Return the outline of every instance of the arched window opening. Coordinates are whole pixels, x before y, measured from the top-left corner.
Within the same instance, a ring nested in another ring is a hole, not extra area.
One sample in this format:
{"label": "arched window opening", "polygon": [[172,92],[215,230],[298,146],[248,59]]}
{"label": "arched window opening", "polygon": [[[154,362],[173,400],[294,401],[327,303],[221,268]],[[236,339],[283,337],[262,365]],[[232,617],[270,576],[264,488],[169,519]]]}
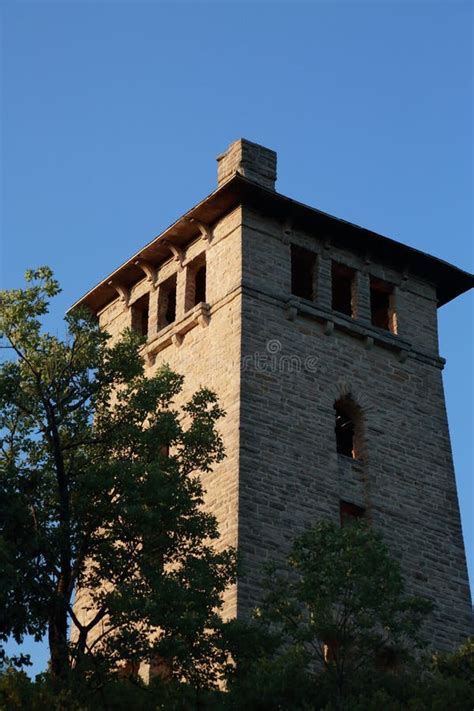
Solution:
{"label": "arched window opening", "polygon": [[354,424],[350,418],[341,407],[336,406],[336,423],[335,427],[337,452],[349,457],[354,457]]}
{"label": "arched window opening", "polygon": [[349,397],[336,402],[334,406],[335,412],[335,425],[336,445],[337,453],[355,459],[360,456],[361,444],[361,418],[359,410],[355,404]]}

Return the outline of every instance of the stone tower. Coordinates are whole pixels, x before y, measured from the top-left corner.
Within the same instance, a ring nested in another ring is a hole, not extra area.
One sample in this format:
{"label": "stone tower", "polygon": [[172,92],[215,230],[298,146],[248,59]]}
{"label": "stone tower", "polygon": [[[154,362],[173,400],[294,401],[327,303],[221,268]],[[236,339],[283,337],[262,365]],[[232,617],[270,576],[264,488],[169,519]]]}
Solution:
{"label": "stone tower", "polygon": [[227,592],[225,615],[246,615],[258,601],[262,563],[284,556],[295,537],[320,518],[344,522],[347,517],[364,516],[384,535],[393,555],[400,559],[410,590],[437,601],[429,632],[434,647],[450,649],[471,631],[471,607],[441,374],[444,363],[438,352],[436,309],[473,286],[474,277],[434,257],[290,199],[275,191],[276,153],[246,140],[237,140],[218,159],[218,188],[78,301],[89,306],[113,336],[130,326],[148,337],[143,353],[150,374],[163,362],[185,375],[185,398],[203,384],[216,391],[227,414],[221,426],[227,457],[205,480],[207,507],[218,517],[223,545],[236,545],[243,555],[245,570],[236,587]]}

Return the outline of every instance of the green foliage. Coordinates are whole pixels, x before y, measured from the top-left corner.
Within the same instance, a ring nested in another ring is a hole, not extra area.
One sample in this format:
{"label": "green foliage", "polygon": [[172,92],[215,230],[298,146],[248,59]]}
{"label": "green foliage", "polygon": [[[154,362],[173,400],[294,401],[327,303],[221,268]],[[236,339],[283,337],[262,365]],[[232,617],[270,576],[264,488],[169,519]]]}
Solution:
{"label": "green foliage", "polygon": [[380,537],[366,526],[359,524],[341,529],[324,521],[308,531],[295,542],[289,557],[289,571],[270,569],[267,581],[267,594],[253,625],[241,625],[227,641],[237,664],[228,668],[229,693],[222,698],[223,708],[251,711],[282,711],[290,708],[296,711],[416,711],[471,711],[474,703],[474,640],[469,640],[454,654],[439,654],[431,658],[423,651],[422,622],[432,607],[429,600],[406,596],[398,564],[389,557],[387,549]]}
{"label": "green foliage", "polygon": [[67,688],[55,689],[47,675],[38,675],[35,681],[31,680],[25,672],[16,670],[12,668],[8,668],[0,674],[0,711],[46,711],[87,711],[88,707],[76,698],[74,692]]}
{"label": "green foliage", "polygon": [[[406,596],[398,564],[390,558],[382,538],[362,523],[342,528],[323,521],[302,535],[294,544],[288,560],[289,571],[270,569],[267,581],[267,594],[256,621],[257,629],[262,629],[280,644],[271,650],[260,654],[252,666],[238,668],[230,678],[231,692],[237,708],[242,697],[247,709],[309,708],[352,708],[360,691],[378,693],[378,688],[373,689],[371,679],[385,679],[387,666],[392,670],[388,680],[422,646],[421,631],[423,620],[432,607],[428,600]],[[265,689],[266,702],[262,701],[261,689]]]}
{"label": "green foliage", "polygon": [[[197,688],[190,684],[156,678],[146,685],[140,679],[109,677],[97,686],[85,683],[82,677],[71,672],[70,684],[58,691],[47,674],[39,675],[34,682],[21,672],[10,669],[0,672],[0,711],[44,711],[130,711],[224,711],[229,710],[287,711],[335,711],[341,707],[328,692],[323,672],[309,677],[301,664],[302,660],[288,650],[276,659],[267,658],[256,665],[252,684],[248,683],[233,688],[230,694],[217,690]],[[474,680],[458,677],[457,658],[467,653],[465,645],[456,653],[442,656],[449,664],[442,675],[437,668],[437,660],[423,659],[402,670],[362,676],[352,694],[344,700],[344,707],[353,711],[439,711],[471,711],[474,699]],[[243,632],[243,638],[250,643],[250,637]]]}
{"label": "green foliage", "polygon": [[365,668],[379,653],[385,655],[392,649],[399,656],[422,644],[420,632],[423,619],[432,607],[428,600],[405,596],[403,581],[398,564],[389,557],[387,549],[380,536],[363,523],[341,528],[329,522],[322,522],[302,535],[295,543],[288,561],[296,576],[288,578],[274,571],[270,575],[263,614],[272,624],[280,626],[284,635],[306,651],[316,661],[337,672]]}
{"label": "green foliage", "polygon": [[452,654],[438,654],[434,657],[433,664],[434,669],[442,676],[446,678],[454,678],[462,680],[474,685],[474,638],[471,637],[466,640],[464,644],[460,646],[458,650]]}
{"label": "green foliage", "polygon": [[[223,458],[223,446],[215,425],[224,414],[211,391],[202,388],[180,409],[174,405],[183,387],[183,378],[163,367],[150,379],[144,376],[141,338],[129,330],[114,342],[88,313],[77,311],[66,316],[68,334],[65,341],[42,331],[41,320],[59,287],[48,267],[27,273],[28,288],[0,292],[0,333],[7,356],[0,369],[0,641],[12,636],[20,643],[26,633],[38,638],[49,635],[52,679],[66,679],[74,668],[87,678],[104,677],[123,659],[135,664],[160,657],[172,678],[187,680],[198,688],[216,684],[218,664],[224,657],[219,611],[222,591],[235,577],[235,555],[230,549],[217,553],[212,543],[218,538],[216,519],[202,510],[203,492],[200,476]],[[81,590],[81,605],[74,609],[74,595]],[[72,642],[68,642],[68,625],[72,625]]]}
{"label": "green foliage", "polygon": [[68,684],[58,690],[47,674],[38,675],[34,682],[23,672],[9,669],[0,674],[0,711],[76,711],[155,711],[196,711],[200,709],[208,711],[217,711],[223,709],[223,692],[206,689],[198,689],[189,684],[179,682],[172,680],[165,682],[156,677],[148,685],[139,679],[123,679],[110,676],[97,688],[86,683],[77,676],[68,680]]}

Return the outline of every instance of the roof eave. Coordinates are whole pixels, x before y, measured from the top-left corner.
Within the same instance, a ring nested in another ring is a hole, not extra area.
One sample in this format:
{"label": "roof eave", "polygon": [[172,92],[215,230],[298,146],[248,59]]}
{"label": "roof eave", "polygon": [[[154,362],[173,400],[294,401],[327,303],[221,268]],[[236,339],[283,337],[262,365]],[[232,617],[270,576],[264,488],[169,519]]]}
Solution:
{"label": "roof eave", "polygon": [[96,313],[117,296],[110,282],[116,281],[128,286],[144,277],[143,272],[136,262],[141,259],[155,265],[164,261],[169,254],[168,241],[179,246],[188,243],[198,236],[199,228],[196,221],[211,226],[237,206],[244,203],[269,212],[276,218],[288,219],[309,229],[323,230],[327,236],[360,252],[367,252],[374,257],[384,258],[413,273],[420,273],[436,286],[439,306],[449,302],[474,286],[474,276],[442,260],[372,231],[328,214],[261,186],[239,174],[235,175],[196,205],[72,305],[69,311],[84,305]]}

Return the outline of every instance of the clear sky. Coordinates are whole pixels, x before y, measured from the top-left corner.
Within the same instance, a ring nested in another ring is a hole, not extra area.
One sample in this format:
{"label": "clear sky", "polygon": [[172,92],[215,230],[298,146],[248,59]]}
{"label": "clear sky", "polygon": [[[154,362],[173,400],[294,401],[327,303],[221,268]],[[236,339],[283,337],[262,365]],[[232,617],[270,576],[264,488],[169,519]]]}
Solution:
{"label": "clear sky", "polygon": [[[278,150],[278,191],[338,216],[354,222],[473,271],[472,39],[473,14],[471,2],[448,1],[310,2],[123,2],[3,0],[0,4],[2,27],[2,64],[1,87],[2,152],[1,287],[19,286],[25,268],[45,264],[52,266],[64,288],[48,320],[48,328],[61,331],[60,319],[67,306],[216,187],[216,155],[241,136]],[[472,295],[466,295],[440,309],[440,352],[448,360],[444,378],[464,530],[472,581],[474,577],[473,462],[473,364]],[[36,654],[35,672],[45,663],[42,649]]]}

